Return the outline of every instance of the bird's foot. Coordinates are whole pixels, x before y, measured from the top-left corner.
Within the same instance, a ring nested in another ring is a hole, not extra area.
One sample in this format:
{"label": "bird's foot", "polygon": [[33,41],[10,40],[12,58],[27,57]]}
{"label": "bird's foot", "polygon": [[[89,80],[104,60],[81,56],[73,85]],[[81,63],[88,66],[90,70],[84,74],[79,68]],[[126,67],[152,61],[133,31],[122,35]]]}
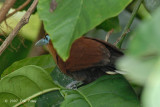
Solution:
{"label": "bird's foot", "polygon": [[68,89],[72,89],[76,90],[77,88],[83,84],[81,81],[73,81],[67,85],[66,88]]}

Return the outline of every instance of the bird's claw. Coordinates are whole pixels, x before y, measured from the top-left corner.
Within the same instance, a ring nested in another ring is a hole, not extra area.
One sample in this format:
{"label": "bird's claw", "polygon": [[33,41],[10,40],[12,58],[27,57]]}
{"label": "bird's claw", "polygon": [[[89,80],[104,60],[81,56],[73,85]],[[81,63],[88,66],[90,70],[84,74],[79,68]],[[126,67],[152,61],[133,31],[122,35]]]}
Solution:
{"label": "bird's claw", "polygon": [[66,86],[67,89],[71,89],[75,90],[79,87],[78,86],[82,85],[82,82],[80,81],[73,81]]}

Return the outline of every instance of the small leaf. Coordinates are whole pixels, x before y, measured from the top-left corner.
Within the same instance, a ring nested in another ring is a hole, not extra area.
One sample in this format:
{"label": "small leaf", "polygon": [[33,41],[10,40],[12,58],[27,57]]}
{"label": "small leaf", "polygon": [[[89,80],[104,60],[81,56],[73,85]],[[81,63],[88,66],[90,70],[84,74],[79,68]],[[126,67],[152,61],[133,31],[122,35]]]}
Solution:
{"label": "small leaf", "polygon": [[98,79],[92,83],[80,88],[77,90],[62,90],[62,92],[64,96],[65,99],[61,106],[62,107],[140,107],[140,104],[133,90],[129,84],[124,78],[123,76],[119,75],[107,75]]}
{"label": "small leaf", "polygon": [[[11,73],[0,80],[0,105],[6,105],[10,106],[19,105],[23,102],[21,101],[28,101],[38,96],[47,92],[53,91],[55,90],[59,90],[59,87],[54,84],[51,77],[50,76],[46,71],[39,67],[31,65],[27,66],[25,66],[19,69],[12,73]],[[11,100],[15,100],[15,102],[11,102]],[[6,102],[7,101],[9,102]]]}
{"label": "small leaf", "polygon": [[43,55],[41,56],[28,58],[15,62],[9,67],[6,69],[2,75],[2,77],[20,68],[27,65],[36,65],[41,67],[46,70],[50,72],[53,71],[53,70],[56,65],[54,61],[53,60],[52,56],[50,55]]}
{"label": "small leaf", "polygon": [[67,60],[68,56],[69,56],[70,48],[73,42],[84,34],[88,32],[90,30],[94,28],[101,23],[106,20],[110,18],[118,15],[132,0],[83,0],[56,0],[58,5],[55,11],[52,13],[49,12],[50,5],[50,0],[40,0],[38,6],[38,12],[40,16],[40,19],[44,21],[45,29],[50,36],[55,48],[60,56],[63,60]]}
{"label": "small leaf", "polygon": [[102,29],[108,32],[109,31],[112,29],[114,29],[114,32],[117,32],[121,30],[121,28],[119,24],[119,20],[118,17],[115,17],[111,18],[107,20],[106,20],[103,22],[98,26],[97,27],[98,29]]}

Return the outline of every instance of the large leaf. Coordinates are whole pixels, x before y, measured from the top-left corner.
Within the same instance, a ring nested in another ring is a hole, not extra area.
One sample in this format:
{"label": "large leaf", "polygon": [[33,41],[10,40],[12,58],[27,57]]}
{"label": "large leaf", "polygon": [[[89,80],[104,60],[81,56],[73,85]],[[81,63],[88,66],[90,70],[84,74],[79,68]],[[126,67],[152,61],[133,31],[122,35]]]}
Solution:
{"label": "large leaf", "polygon": [[[11,106],[15,105],[19,105],[23,103],[22,101],[28,101],[44,93],[49,92],[55,90],[59,90],[59,87],[54,84],[51,77],[50,76],[46,71],[39,67],[31,65],[20,68],[20,69],[17,70],[12,73],[11,73],[0,80],[0,105]],[[11,100],[15,100],[16,101],[11,101]]]}
{"label": "large leaf", "polygon": [[118,17],[115,17],[111,18],[107,20],[106,20],[98,26],[95,28],[102,29],[108,32],[109,31],[112,29],[114,29],[115,32],[117,32],[121,30],[121,28],[119,24],[119,20]]}
{"label": "large leaf", "polygon": [[[49,107],[53,106],[55,107],[59,107],[62,102],[64,99],[60,94],[60,93],[59,91],[55,91],[53,92],[47,93],[38,97],[36,105],[38,107]],[[60,71],[58,67],[56,66],[52,72],[51,71],[51,76],[54,81],[54,83],[58,84],[63,87],[66,87],[69,83],[73,81],[72,79]]]}
{"label": "large leaf", "polygon": [[15,62],[3,72],[2,77],[20,68],[27,65],[34,65],[39,66],[48,71],[49,72],[53,71],[53,70],[56,65],[54,61],[53,60],[52,56],[50,55],[41,55],[43,56],[33,57],[28,58]]}
{"label": "large leaf", "polygon": [[63,90],[62,92],[65,98],[64,102],[62,103],[61,107],[139,107],[140,105],[136,95],[135,94],[133,90],[126,80],[125,80],[123,76],[119,75],[107,75],[102,77],[90,84],[80,88],[77,90]]}
{"label": "large leaf", "polygon": [[40,17],[43,21],[47,32],[50,36],[55,48],[60,56],[61,56],[64,61],[68,58],[71,45],[74,41],[75,40],[104,21],[110,18],[118,15],[132,0],[83,0],[56,0],[58,5],[54,12],[51,13],[49,10],[50,10],[50,0],[40,0],[38,6],[38,10]]}
{"label": "large leaf", "polygon": [[159,92],[160,88],[160,58],[159,60],[155,65],[153,71],[150,75],[147,81],[147,82],[143,95],[143,101],[142,99],[144,106],[145,107],[159,107],[160,105],[160,100],[159,102],[160,96],[160,90]]}
{"label": "large leaf", "polygon": [[134,38],[131,42],[129,48],[128,53],[133,55],[136,56],[156,56],[154,55],[159,54],[160,56],[160,51],[159,47],[160,43],[159,41],[160,39],[160,35],[159,37],[160,33],[159,28],[160,28],[160,24],[156,23],[159,21],[160,17],[160,7],[154,14],[152,18],[152,19],[145,20],[136,30],[133,35],[134,37]]}
{"label": "large leaf", "polygon": [[159,49],[160,44],[159,39],[160,41],[160,26],[158,22],[159,22],[160,16],[160,7],[153,15],[152,19],[146,20],[140,25],[134,33],[133,35],[134,37],[130,44],[129,48],[127,52],[127,56],[126,56],[120,60],[118,64],[120,68],[127,72],[128,77],[137,83],[139,83],[144,86],[144,90],[142,99],[144,107],[156,107],[160,106],[159,98],[160,94],[159,90],[160,88],[160,63],[160,47]]}
{"label": "large leaf", "polygon": [[160,32],[159,27],[160,29],[160,24],[156,22],[158,22],[160,18],[160,7],[153,16],[152,19],[146,20],[140,25],[134,33],[133,35],[134,37],[132,41],[131,40],[129,48],[126,53],[129,57],[126,56],[123,58],[121,60],[118,64],[120,69],[127,71],[127,72],[129,76],[134,81],[138,83],[143,84],[146,82],[149,75],[154,69],[155,64],[159,61],[160,55],[160,50],[159,48],[160,44],[159,39],[160,41]]}
{"label": "large leaf", "polygon": [[[28,54],[32,44],[32,42],[27,40],[22,41],[22,38],[18,37],[16,37],[9,46],[3,53],[0,57],[0,75],[2,74],[4,70],[14,62],[18,60],[20,60],[26,57]],[[4,39],[3,36],[0,36],[0,39]],[[1,42],[0,44],[1,46]]]}
{"label": "large leaf", "polygon": [[157,58],[159,57],[139,58],[131,56],[127,56],[127,54],[125,57],[121,58],[118,62],[118,66],[124,73],[125,71],[125,76],[131,80],[132,80],[132,82],[136,83],[140,85],[146,84],[144,83],[147,81],[148,77],[153,70],[154,67],[157,62]]}

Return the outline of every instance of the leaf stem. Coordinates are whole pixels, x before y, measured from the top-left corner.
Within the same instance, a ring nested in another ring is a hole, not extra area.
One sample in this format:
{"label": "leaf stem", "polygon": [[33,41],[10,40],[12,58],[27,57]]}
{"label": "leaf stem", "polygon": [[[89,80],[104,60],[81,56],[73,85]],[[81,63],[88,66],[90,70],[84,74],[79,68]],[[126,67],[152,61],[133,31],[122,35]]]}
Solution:
{"label": "leaf stem", "polygon": [[76,90],[86,101],[89,105],[91,107],[93,107],[91,103],[88,99],[88,97],[87,99],[83,93],[80,92],[82,91]]}
{"label": "leaf stem", "polygon": [[137,2],[134,9],[133,10],[132,15],[131,13],[131,17],[125,27],[121,35],[116,42],[117,43],[115,43],[118,48],[121,48],[123,42],[129,29],[130,29],[130,27],[135,17],[136,13],[137,13],[140,6],[143,1],[144,0],[137,0]]}
{"label": "leaf stem", "polygon": [[17,107],[27,102],[28,101],[29,101],[34,98],[48,92],[59,90],[61,89],[59,88],[49,88],[51,89],[47,89],[34,94],[31,96],[25,99],[22,100],[24,101],[21,101],[13,106],[13,107]]}

